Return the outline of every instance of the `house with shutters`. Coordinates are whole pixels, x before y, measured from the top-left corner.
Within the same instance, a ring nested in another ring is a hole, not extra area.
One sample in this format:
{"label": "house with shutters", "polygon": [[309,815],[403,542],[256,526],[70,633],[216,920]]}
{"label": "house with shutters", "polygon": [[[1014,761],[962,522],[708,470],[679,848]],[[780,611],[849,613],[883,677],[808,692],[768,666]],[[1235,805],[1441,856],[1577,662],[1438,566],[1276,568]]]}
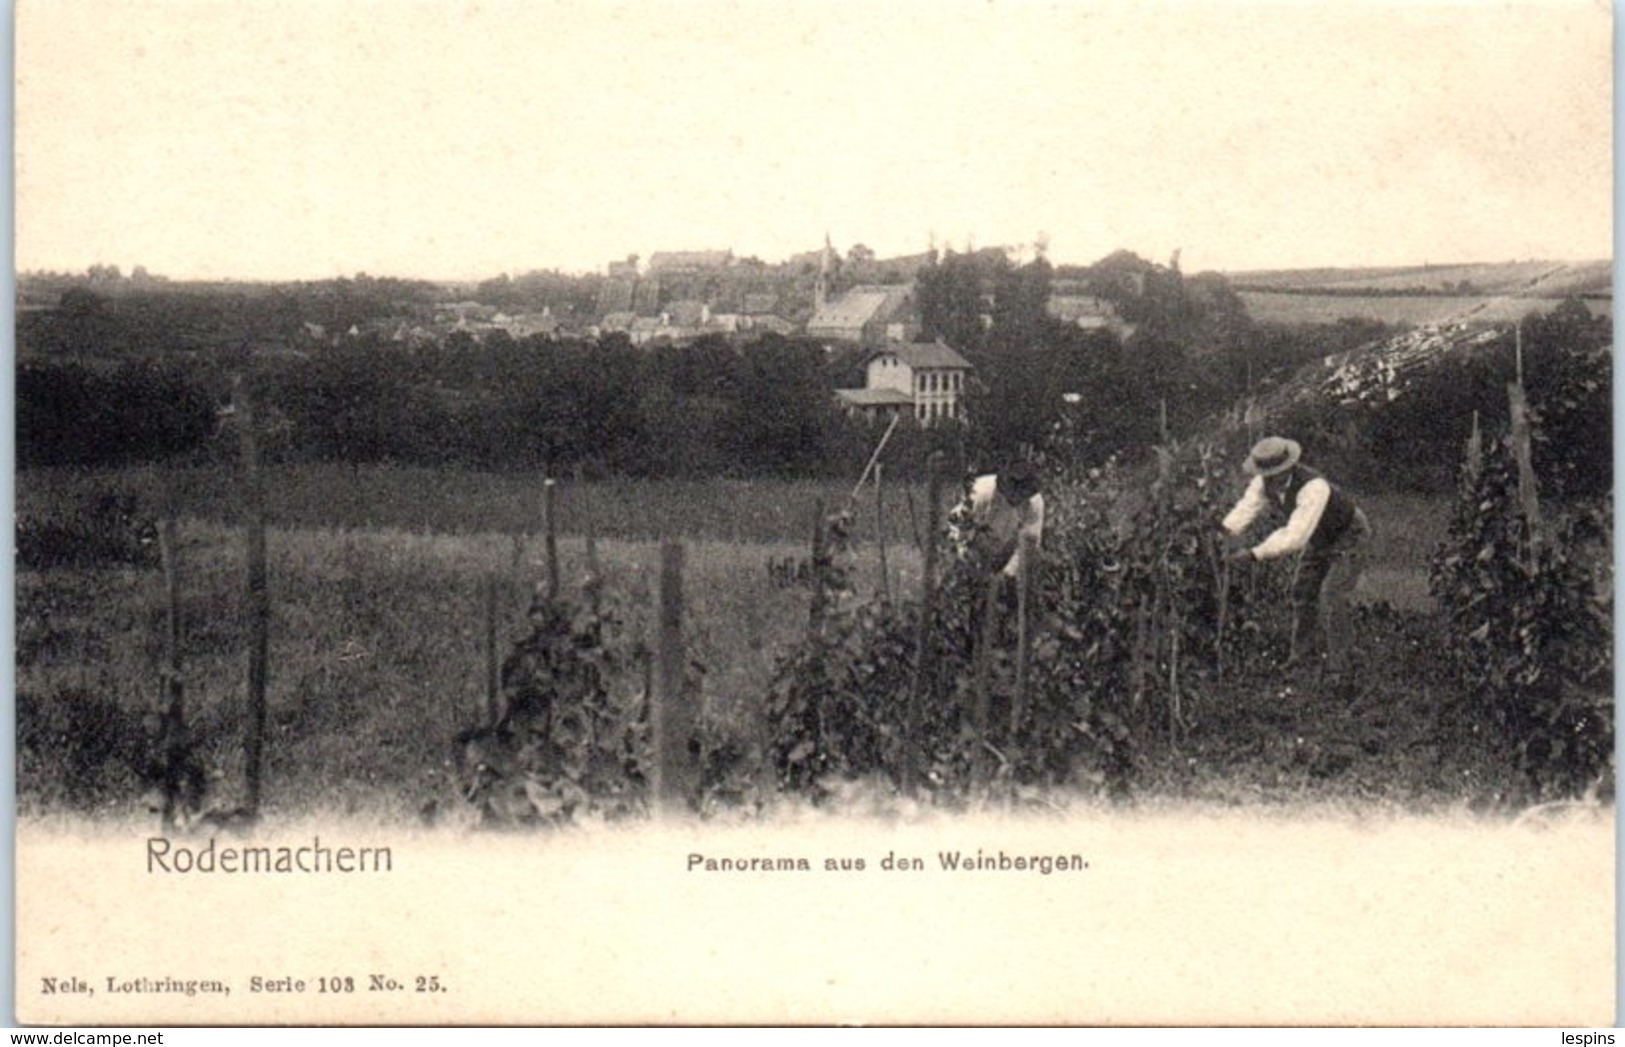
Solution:
{"label": "house with shutters", "polygon": [[865,360],[865,384],[863,388],[837,390],[836,394],[841,406],[853,415],[876,418],[908,412],[924,427],[945,420],[965,420],[963,403],[968,377],[973,369],[965,358],[941,340],[929,342],[895,342],[873,351]]}

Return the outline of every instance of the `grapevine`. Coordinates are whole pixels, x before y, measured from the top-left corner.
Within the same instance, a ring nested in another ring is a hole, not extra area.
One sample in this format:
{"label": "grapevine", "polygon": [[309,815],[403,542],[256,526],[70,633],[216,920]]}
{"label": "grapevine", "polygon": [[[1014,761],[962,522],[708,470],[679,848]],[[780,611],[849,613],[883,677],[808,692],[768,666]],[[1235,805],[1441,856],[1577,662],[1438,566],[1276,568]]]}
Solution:
{"label": "grapevine", "polygon": [[461,797],[476,810],[480,824],[506,827],[564,825],[592,816],[614,818],[643,812],[647,804],[645,769],[649,764],[647,700],[636,669],[647,661],[641,644],[628,638],[619,615],[596,593],[579,604],[539,592],[529,610],[529,632],[516,643],[501,667],[499,703],[495,719],[464,730],[455,739]]}
{"label": "grapevine", "polygon": [[1519,481],[1508,436],[1492,441],[1482,454],[1471,450],[1464,464],[1448,537],[1431,565],[1430,588],[1450,620],[1450,653],[1459,678],[1483,719],[1494,728],[1534,799],[1578,795],[1611,773],[1613,744],[1611,575],[1605,546],[1613,526],[1607,503],[1574,507],[1558,527],[1545,533],[1526,517],[1519,500]]}

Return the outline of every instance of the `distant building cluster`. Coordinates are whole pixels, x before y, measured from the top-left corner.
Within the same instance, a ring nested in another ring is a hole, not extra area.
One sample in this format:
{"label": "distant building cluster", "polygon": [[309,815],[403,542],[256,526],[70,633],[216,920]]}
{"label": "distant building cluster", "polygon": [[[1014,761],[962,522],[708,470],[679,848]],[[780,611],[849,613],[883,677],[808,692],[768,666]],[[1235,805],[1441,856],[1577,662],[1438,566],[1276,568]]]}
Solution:
{"label": "distant building cluster", "polygon": [[[440,285],[445,297],[404,302],[388,316],[333,323],[303,322],[281,351],[309,352],[350,339],[368,338],[406,347],[437,345],[458,337],[479,345],[501,335],[511,339],[624,337],[632,346],[684,345],[706,337],[743,341],[767,335],[806,337],[830,350],[856,354],[864,370],[863,387],[838,390],[837,401],[851,415],[879,420],[904,414],[924,425],[965,419],[964,396],[973,367],[959,351],[940,339],[923,340],[918,291],[920,274],[939,262],[937,250],[883,259],[860,243],[840,256],[826,238],[824,246],[773,265],[723,249],[658,251],[643,260],[636,254],[608,262],[601,275],[577,276],[540,272],[478,284]],[[115,266],[97,266],[88,275],[48,274],[18,284],[18,312],[56,308],[67,288],[86,284],[102,294],[161,281],[138,268],[126,279]],[[1053,318],[1086,329],[1130,330],[1107,300],[1082,281],[1055,280],[1046,309]],[[356,284],[377,283],[359,273]]]}
{"label": "distant building cluster", "polygon": [[[865,354],[865,387],[839,390],[836,399],[849,414],[874,419],[905,413],[923,424],[964,419],[963,396],[971,367],[964,357],[941,341],[919,342],[921,327],[915,292],[915,276],[935,261],[935,252],[881,261],[861,245],[841,259],[827,242],[822,249],[795,255],[779,267],[737,258],[730,250],[658,251],[642,265],[636,255],[608,263],[597,296],[597,316],[584,332],[589,335],[624,334],[634,346],[684,343],[706,336],[804,335],[834,348],[857,349]],[[810,301],[798,298],[810,280]]]}
{"label": "distant building cluster", "polygon": [[[438,303],[431,318],[387,318],[353,325],[338,334],[348,338],[373,337],[390,342],[414,347],[437,344],[458,332],[479,343],[494,332],[500,331],[517,340],[539,335],[551,337],[566,333],[564,324],[545,306],[538,312],[506,312],[498,307],[472,300]],[[333,340],[334,334],[321,325],[306,323],[303,330],[309,342],[319,343]]]}

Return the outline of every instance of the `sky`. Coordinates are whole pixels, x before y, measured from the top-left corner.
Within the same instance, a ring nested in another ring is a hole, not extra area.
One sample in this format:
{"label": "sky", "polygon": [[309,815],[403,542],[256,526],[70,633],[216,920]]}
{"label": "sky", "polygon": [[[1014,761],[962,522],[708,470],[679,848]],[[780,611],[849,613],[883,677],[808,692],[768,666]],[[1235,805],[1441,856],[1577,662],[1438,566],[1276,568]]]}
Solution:
{"label": "sky", "polygon": [[1268,2],[698,0],[18,0],[16,11],[15,246],[18,271],[112,264],[176,278],[311,279],[359,273],[429,279],[478,279],[539,269],[592,272],[633,253],[714,248],[775,262],[830,241],[841,251],[862,242],[884,257],[940,247],[1047,244],[1051,260],[1086,264],[1122,247],[1161,262],[1178,248],[1186,271],[1612,257],[1612,9],[1593,0]]}

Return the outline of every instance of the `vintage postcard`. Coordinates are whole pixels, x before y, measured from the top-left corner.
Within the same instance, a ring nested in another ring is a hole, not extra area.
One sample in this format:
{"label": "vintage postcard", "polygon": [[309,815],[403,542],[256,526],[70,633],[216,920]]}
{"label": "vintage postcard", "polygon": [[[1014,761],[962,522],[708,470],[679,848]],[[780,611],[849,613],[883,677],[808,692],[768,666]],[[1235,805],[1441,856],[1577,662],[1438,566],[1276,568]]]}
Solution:
{"label": "vintage postcard", "polygon": [[573,0],[22,0],[15,13],[15,1020],[28,1025],[578,1025],[1599,1026],[1616,1020],[1612,456],[1612,11],[1592,2],[1131,3]]}

